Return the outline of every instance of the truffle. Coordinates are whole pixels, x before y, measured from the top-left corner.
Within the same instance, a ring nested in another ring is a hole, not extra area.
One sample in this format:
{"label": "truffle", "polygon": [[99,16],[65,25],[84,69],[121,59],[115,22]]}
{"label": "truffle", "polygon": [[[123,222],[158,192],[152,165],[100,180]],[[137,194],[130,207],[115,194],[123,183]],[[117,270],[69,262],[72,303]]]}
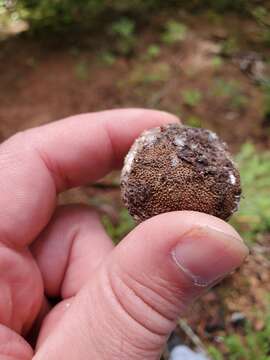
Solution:
{"label": "truffle", "polygon": [[237,210],[241,195],[240,176],[228,151],[227,145],[219,139],[215,133],[205,129],[188,127],[177,124],[171,124],[158,128],[154,128],[146,131],[135,141],[126,157],[121,176],[121,187],[122,199],[130,214],[138,221],[142,221],[159,214],[172,211],[189,210],[207,213],[226,220]]}

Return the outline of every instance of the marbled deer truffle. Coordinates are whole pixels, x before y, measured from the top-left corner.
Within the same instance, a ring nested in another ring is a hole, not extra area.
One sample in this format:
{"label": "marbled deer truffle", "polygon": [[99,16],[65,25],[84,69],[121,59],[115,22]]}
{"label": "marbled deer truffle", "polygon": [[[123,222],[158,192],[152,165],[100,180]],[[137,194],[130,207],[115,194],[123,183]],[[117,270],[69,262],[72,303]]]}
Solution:
{"label": "marbled deer truffle", "polygon": [[121,176],[121,190],[123,202],[135,220],[142,221],[162,213],[181,210],[189,210],[207,213],[226,220],[237,210],[241,195],[240,176],[228,151],[227,145],[219,139],[215,133],[205,129],[188,127],[177,124],[172,124],[147,130],[135,141],[126,157]]}

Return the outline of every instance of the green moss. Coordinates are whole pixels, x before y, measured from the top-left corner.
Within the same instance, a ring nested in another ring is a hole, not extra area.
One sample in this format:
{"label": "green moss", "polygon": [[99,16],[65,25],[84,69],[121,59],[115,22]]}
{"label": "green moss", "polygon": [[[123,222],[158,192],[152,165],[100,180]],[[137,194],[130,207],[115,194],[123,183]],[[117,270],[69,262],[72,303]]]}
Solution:
{"label": "green moss", "polygon": [[199,105],[202,99],[202,94],[200,90],[196,89],[187,89],[182,91],[182,97],[184,104],[190,107],[195,107]]}

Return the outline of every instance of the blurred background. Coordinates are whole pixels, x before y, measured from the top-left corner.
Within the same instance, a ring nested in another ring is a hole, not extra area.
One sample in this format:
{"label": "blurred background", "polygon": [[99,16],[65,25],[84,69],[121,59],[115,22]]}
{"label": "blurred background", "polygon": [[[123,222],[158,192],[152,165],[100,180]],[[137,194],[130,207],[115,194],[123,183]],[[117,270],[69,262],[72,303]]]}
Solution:
{"label": "blurred background", "polygon": [[[161,109],[177,114],[187,125],[212,129],[228,142],[241,171],[243,190],[243,196],[239,212],[230,220],[250,245],[251,255],[242,268],[205,295],[195,306],[188,316],[180,321],[176,331],[180,338],[191,347],[199,347],[214,360],[230,359],[235,360],[270,360],[270,120],[270,4],[268,0],[167,0],[22,0],[17,2],[12,0],[0,0],[0,135],[1,141],[18,131],[78,113],[121,107],[143,107]],[[59,202],[83,202],[96,206],[100,212],[105,225],[116,243],[135,225],[122,205],[119,196],[119,173],[114,173],[96,184],[73,190],[61,195]]]}

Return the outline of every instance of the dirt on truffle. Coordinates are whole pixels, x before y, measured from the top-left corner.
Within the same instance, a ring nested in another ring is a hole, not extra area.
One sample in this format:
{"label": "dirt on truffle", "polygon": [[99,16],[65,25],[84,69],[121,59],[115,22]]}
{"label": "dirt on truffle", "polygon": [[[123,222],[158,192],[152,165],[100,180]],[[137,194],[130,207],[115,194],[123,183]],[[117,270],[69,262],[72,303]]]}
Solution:
{"label": "dirt on truffle", "polygon": [[180,210],[190,210],[204,212],[218,217],[222,219],[227,220],[237,208],[241,192],[239,174],[228,153],[226,144],[220,141],[216,135],[208,130],[192,128],[176,125],[171,125],[148,131],[137,140],[131,149],[133,156],[131,160],[127,158],[126,165],[123,170],[121,185],[122,185],[122,198],[130,213],[137,220],[142,221],[161,213]]}

